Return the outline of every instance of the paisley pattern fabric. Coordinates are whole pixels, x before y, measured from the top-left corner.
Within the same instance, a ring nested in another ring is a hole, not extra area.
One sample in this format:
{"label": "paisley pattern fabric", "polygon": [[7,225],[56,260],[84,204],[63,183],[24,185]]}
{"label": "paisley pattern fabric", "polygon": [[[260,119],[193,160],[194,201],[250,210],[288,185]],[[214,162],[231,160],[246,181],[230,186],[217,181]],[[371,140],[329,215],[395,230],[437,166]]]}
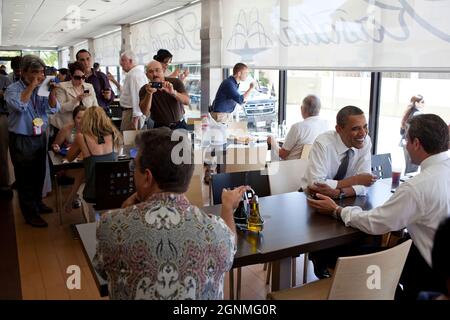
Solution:
{"label": "paisley pattern fabric", "polygon": [[232,268],[233,258],[236,250],[233,233],[220,217],[208,215],[189,203],[183,194],[160,193],[152,196],[145,202],[128,208],[110,211],[102,215],[97,228],[97,251],[94,260],[94,267],[101,276],[108,280],[110,299],[223,299],[224,273]]}

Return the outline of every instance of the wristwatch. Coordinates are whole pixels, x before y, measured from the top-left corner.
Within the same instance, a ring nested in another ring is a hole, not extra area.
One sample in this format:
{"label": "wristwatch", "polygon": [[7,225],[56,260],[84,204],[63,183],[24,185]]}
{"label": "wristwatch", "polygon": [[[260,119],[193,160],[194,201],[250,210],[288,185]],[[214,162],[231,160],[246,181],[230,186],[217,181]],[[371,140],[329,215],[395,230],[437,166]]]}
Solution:
{"label": "wristwatch", "polygon": [[336,206],[336,207],[332,213],[332,215],[334,218],[338,220],[341,219],[340,214],[338,217],[338,211],[343,209],[342,208],[341,206]]}

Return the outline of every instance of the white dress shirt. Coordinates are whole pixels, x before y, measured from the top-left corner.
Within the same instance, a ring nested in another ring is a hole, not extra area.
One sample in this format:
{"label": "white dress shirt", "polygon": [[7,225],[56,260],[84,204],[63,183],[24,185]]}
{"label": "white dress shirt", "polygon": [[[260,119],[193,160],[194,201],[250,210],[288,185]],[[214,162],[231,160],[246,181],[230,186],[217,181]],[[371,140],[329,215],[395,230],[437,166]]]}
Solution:
{"label": "white dress shirt", "polygon": [[318,135],[328,130],[328,122],[318,116],[311,116],[302,121],[294,124],[290,129],[286,137],[285,141],[282,148],[290,152],[289,153],[285,160],[300,159],[304,144],[313,144]]}
{"label": "white dress shirt", "polygon": [[[334,189],[337,187],[338,181],[333,179],[337,172],[342,160],[345,156],[346,152],[349,148],[343,143],[338,133],[334,130],[319,135],[316,139],[309,154],[308,166],[302,181],[301,185],[304,190],[310,185],[317,181],[325,180],[324,182]],[[363,148],[357,149],[352,147],[353,153],[350,158],[345,178],[364,173],[371,173],[371,138],[367,135],[365,139]],[[362,185],[353,186],[356,195],[366,195],[366,187]]]}
{"label": "white dress shirt", "polygon": [[383,205],[369,211],[364,211],[359,207],[345,207],[340,214],[346,226],[351,226],[370,234],[381,234],[402,229],[406,227],[415,245],[423,257],[431,267],[431,252],[435,233],[438,226],[446,217],[450,216],[450,158],[446,151],[426,158],[421,164],[421,173],[401,184],[390,199]]}
{"label": "white dress shirt", "polygon": [[138,66],[135,66],[128,72],[125,78],[122,88],[120,98],[120,103],[121,107],[126,108],[133,108],[133,117],[139,117],[143,115],[140,109],[139,104],[139,89],[149,82],[144,72],[140,70]]}

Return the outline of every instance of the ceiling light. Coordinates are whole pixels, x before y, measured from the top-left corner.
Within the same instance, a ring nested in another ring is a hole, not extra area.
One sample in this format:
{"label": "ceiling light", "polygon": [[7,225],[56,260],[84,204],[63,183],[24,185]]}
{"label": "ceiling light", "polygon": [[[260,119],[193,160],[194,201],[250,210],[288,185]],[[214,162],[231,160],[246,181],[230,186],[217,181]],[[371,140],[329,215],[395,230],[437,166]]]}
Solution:
{"label": "ceiling light", "polygon": [[103,2],[107,2],[108,3],[112,1],[110,0],[102,0]]}
{"label": "ceiling light", "polygon": [[88,9],[88,11],[95,12],[97,10],[95,9]]}
{"label": "ceiling light", "polygon": [[17,22],[21,21],[21,19],[20,19],[15,18],[13,19],[11,20]]}
{"label": "ceiling light", "polygon": [[22,12],[14,12],[14,14],[19,15],[25,14]]}

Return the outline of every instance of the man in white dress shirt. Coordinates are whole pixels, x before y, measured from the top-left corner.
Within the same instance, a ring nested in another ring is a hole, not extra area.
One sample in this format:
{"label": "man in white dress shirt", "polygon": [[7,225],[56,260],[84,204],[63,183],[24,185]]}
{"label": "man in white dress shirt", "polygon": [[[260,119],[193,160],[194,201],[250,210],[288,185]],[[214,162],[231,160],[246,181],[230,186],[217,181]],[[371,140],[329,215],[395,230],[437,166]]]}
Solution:
{"label": "man in white dress shirt", "polygon": [[447,152],[449,140],[449,132],[446,124],[439,116],[431,114],[423,114],[411,118],[408,122],[406,138],[407,142],[406,146],[413,163],[421,166],[421,173],[401,184],[389,200],[381,206],[365,212],[359,207],[349,207],[341,208],[328,196],[317,194],[318,200],[309,200],[310,205],[322,212],[334,215],[338,219],[343,221],[345,225],[357,228],[369,234],[379,235],[398,230],[406,227],[413,241],[400,281],[403,287],[404,297],[416,299],[419,291],[438,291],[443,290],[431,268],[431,252],[435,233],[440,222],[450,216],[450,158]]}
{"label": "man in white dress shirt", "polygon": [[268,137],[268,141],[276,151],[280,158],[284,160],[300,159],[303,149],[304,144],[313,144],[318,135],[328,130],[328,124],[326,120],[320,118],[319,116],[321,105],[320,99],[314,95],[308,95],[303,99],[301,107],[301,114],[304,120],[294,124],[289,130],[282,148],[278,148],[277,144],[273,141],[272,137]]}
{"label": "man in white dress shirt", "polygon": [[[353,106],[346,106],[339,111],[336,117],[336,125],[334,130],[323,133],[317,137],[310,151],[308,165],[305,175],[302,179],[301,186],[303,190],[313,195],[317,193],[324,194],[335,199],[354,196],[364,196],[366,192],[366,187],[372,185],[377,178],[371,174],[371,140],[368,134],[367,122],[364,113],[360,108]],[[337,257],[348,253],[348,246],[339,246],[337,247],[310,253],[309,257],[314,263],[314,271],[316,276],[322,279],[330,276],[327,268],[335,265]]]}
{"label": "man in white dress shirt", "polygon": [[309,156],[309,164],[301,183],[303,191],[309,189],[310,193],[318,193],[325,194],[333,198],[349,197],[354,195],[361,196],[366,194],[366,186],[372,185],[377,178],[371,174],[371,140],[368,134],[367,122],[363,111],[357,107],[353,106],[346,106],[339,111],[336,118],[336,130],[329,131],[322,134],[317,137],[311,149]]}
{"label": "man in white dress shirt", "polygon": [[145,122],[145,117],[141,111],[139,105],[139,91],[141,87],[148,83],[148,80],[143,70],[140,70],[136,63],[137,59],[135,54],[131,51],[125,51],[120,58],[120,64],[122,68],[127,73],[122,88],[121,86],[120,105],[122,108],[122,117],[121,130],[138,130],[142,128]]}

